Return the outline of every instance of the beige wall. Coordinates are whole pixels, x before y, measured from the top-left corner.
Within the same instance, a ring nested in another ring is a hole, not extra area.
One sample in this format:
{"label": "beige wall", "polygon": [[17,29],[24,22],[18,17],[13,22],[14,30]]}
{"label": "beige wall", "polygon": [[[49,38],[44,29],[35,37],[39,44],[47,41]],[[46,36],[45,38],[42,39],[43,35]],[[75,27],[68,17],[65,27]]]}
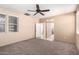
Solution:
{"label": "beige wall", "polygon": [[25,40],[32,38],[36,37],[35,36],[35,23],[39,21],[36,19],[32,19],[34,18],[29,17],[17,12],[15,12],[8,10],[0,8],[0,14],[4,14],[8,16],[10,15],[11,16],[17,16],[19,18],[18,22],[19,20],[18,24],[19,22],[19,32],[9,32],[7,31],[3,33],[0,33],[0,46],[6,45],[9,44],[20,41]]}
{"label": "beige wall", "polygon": [[76,44],[78,51],[79,49],[79,9],[76,14]]}
{"label": "beige wall", "polygon": [[54,19],[55,27],[54,25],[55,29],[55,39],[58,40],[71,43],[75,43],[75,13],[67,13],[69,14],[58,15],[60,16],[55,16]]}
{"label": "beige wall", "polygon": [[[54,22],[54,34],[55,40],[63,41],[66,42],[71,43],[75,43],[75,42],[76,38],[75,40],[76,36],[75,38],[76,31],[76,27],[75,29],[76,25],[75,26],[76,22],[75,24],[76,20],[76,16],[75,18],[76,13],[75,12],[71,12],[71,13],[64,14],[56,16],[49,18],[46,19],[49,20],[47,19],[55,21]],[[45,22],[47,20],[45,19],[40,19],[40,22]]]}

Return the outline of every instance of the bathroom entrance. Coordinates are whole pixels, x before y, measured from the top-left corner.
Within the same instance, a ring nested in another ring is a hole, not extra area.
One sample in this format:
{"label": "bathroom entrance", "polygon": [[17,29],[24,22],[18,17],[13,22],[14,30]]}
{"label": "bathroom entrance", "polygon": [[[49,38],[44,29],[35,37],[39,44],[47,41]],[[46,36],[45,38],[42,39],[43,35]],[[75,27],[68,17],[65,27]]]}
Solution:
{"label": "bathroom entrance", "polygon": [[54,24],[53,20],[46,20],[46,21],[38,23],[36,23],[36,38],[41,39],[48,40],[49,41],[53,41],[54,39]]}

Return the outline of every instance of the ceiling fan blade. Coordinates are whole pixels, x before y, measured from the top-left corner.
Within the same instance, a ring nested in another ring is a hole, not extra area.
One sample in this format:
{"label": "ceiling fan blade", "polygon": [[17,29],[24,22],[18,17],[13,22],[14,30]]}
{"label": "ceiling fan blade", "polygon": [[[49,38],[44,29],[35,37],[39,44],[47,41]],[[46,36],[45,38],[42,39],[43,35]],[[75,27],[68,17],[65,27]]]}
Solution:
{"label": "ceiling fan blade", "polygon": [[34,16],[38,13],[36,13],[32,16]]}
{"label": "ceiling fan blade", "polygon": [[26,11],[37,12],[33,10],[32,10],[28,10]]}
{"label": "ceiling fan blade", "polygon": [[37,3],[36,6],[37,10],[40,10],[39,5]]}
{"label": "ceiling fan blade", "polygon": [[47,12],[51,10],[48,9],[46,10],[41,10],[41,12]]}
{"label": "ceiling fan blade", "polygon": [[40,14],[44,16],[44,14],[40,12]]}

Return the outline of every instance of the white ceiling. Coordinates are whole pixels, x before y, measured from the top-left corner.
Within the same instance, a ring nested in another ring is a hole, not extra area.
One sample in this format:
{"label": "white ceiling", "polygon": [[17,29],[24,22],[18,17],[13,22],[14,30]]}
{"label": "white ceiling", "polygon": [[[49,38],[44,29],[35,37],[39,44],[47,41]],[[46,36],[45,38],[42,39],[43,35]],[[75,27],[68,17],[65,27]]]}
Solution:
{"label": "white ceiling", "polygon": [[35,16],[32,15],[36,12],[30,12],[26,10],[36,10],[36,5],[34,4],[0,4],[0,7],[9,9],[10,10],[23,13],[24,15],[24,13],[28,13],[31,14],[32,17],[38,18],[42,18],[49,17],[62,14],[72,12],[76,10],[77,5],[73,4],[39,4],[41,10],[42,9],[50,9],[50,11],[48,12],[44,12],[45,16],[43,16],[39,14],[38,14]]}

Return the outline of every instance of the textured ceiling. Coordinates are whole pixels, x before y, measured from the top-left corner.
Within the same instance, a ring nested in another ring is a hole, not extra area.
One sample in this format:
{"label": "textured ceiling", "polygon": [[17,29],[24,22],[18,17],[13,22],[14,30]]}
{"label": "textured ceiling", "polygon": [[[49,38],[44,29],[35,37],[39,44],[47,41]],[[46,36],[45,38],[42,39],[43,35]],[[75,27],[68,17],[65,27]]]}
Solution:
{"label": "textured ceiling", "polygon": [[39,14],[38,14],[35,16],[32,15],[36,12],[30,12],[26,10],[36,10],[36,5],[34,4],[0,4],[0,7],[8,9],[14,11],[22,13],[22,14],[27,13],[31,14],[32,17],[38,18],[42,18],[49,17],[62,14],[72,12],[76,10],[77,5],[73,4],[39,4],[41,10],[42,9],[50,9],[50,12],[44,12],[45,16],[43,16]]}

